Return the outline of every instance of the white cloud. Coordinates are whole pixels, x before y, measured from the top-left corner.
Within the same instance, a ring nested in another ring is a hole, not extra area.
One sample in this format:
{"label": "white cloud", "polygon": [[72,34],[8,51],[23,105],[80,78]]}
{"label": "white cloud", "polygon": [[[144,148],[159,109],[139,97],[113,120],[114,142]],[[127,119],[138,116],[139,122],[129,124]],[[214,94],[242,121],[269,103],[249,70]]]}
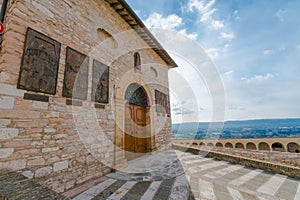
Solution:
{"label": "white cloud", "polygon": [[229,33],[221,32],[220,34],[221,38],[228,40],[231,40],[235,38],[235,34],[231,32]]}
{"label": "white cloud", "polygon": [[208,55],[211,59],[214,59],[218,57],[219,55],[220,49],[216,48],[209,48],[211,49],[207,49],[205,50]]}
{"label": "white cloud", "polygon": [[170,15],[165,18],[160,14],[158,13],[152,13],[145,21],[145,25],[149,28],[159,28],[164,29],[173,30],[176,28],[180,27],[182,24],[182,18],[174,14],[172,14]]}
{"label": "white cloud", "polygon": [[219,29],[224,27],[224,25],[222,21],[217,20],[213,20],[211,23],[211,26],[216,29]]}
{"label": "white cloud", "polygon": [[196,33],[192,33],[188,34],[186,30],[187,29],[183,29],[178,32],[180,33],[192,40],[196,40],[198,36],[198,34]]}
{"label": "white cloud", "polygon": [[196,40],[198,36],[198,34],[196,33],[187,33],[187,29],[178,29],[183,25],[183,19],[178,16],[174,14],[168,15],[167,17],[163,17],[161,14],[157,13],[152,13],[145,21],[145,25],[149,28],[157,28],[167,30],[171,30],[178,31],[179,33],[192,40]]}
{"label": "white cloud", "polygon": [[254,75],[254,76],[249,78],[243,77],[241,79],[242,81],[249,82],[255,82],[259,81],[257,82],[265,81],[269,79],[271,79],[275,77],[276,76],[271,73],[268,73],[264,75]]}
{"label": "white cloud", "polygon": [[230,80],[231,78],[232,80],[232,75],[234,72],[235,71],[231,70],[226,72],[223,74],[224,77]]}
{"label": "white cloud", "polygon": [[267,49],[263,51],[263,54],[266,55],[270,55],[274,54],[274,51],[269,49]]}
{"label": "white cloud", "polygon": [[214,17],[212,16],[217,10],[216,8],[212,8],[212,7],[215,3],[215,0],[206,1],[204,0],[189,0],[189,1],[187,6],[189,11],[192,12],[195,10],[199,12],[200,16],[200,22],[208,24],[210,26],[215,29],[219,29],[224,27],[224,23],[222,21],[214,19]]}
{"label": "white cloud", "polygon": [[284,16],[287,12],[287,10],[283,10],[281,9],[277,11],[275,15],[279,20],[280,21],[284,21]]}

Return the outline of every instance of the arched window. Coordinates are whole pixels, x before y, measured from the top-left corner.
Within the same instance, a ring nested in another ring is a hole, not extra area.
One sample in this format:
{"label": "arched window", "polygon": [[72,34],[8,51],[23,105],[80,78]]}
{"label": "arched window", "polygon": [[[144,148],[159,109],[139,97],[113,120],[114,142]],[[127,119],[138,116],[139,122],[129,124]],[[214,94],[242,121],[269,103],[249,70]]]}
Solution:
{"label": "arched window", "polygon": [[141,61],[140,54],[137,52],[135,52],[134,55],[134,69],[141,70]]}

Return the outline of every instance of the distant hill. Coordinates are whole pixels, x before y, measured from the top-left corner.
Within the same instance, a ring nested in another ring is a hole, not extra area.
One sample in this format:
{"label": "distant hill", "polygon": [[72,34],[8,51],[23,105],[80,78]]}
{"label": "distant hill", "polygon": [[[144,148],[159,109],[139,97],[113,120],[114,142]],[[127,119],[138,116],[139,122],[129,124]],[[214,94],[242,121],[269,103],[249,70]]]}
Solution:
{"label": "distant hill", "polygon": [[292,119],[259,119],[255,120],[233,121],[227,121],[223,123],[217,122],[211,122],[213,123],[205,122],[198,122],[177,124],[173,124],[173,138],[176,139],[207,138],[214,138],[218,137],[225,138],[247,138],[270,137],[289,137],[300,136],[300,118],[296,118]]}

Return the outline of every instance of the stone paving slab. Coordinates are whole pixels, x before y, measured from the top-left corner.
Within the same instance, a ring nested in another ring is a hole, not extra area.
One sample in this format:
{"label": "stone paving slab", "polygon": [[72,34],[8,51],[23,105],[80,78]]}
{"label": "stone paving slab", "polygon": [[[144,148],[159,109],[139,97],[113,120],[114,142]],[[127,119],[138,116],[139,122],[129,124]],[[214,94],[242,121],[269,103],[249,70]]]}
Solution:
{"label": "stone paving slab", "polygon": [[[161,178],[159,181],[154,180],[144,181],[143,178],[147,173],[151,173],[151,169],[141,170],[145,166],[141,157],[135,164],[133,161],[131,166],[127,166],[121,173],[116,173],[108,175],[109,179],[121,183],[112,187],[108,185],[109,194],[100,193],[95,195],[93,199],[105,199],[138,200],[136,199],[148,200],[152,199],[157,200],[164,199],[193,200],[195,199],[200,200],[300,200],[300,179],[291,178],[273,173],[268,173],[260,170],[233,164],[227,162],[210,159],[197,155],[196,156],[189,153],[175,152],[181,163],[181,170],[182,174],[178,173],[178,177],[173,174],[161,174]],[[161,173],[166,173],[164,166],[153,166],[154,170],[161,169]],[[140,169],[135,174],[132,170],[140,165]],[[170,163],[166,162],[166,168],[171,167]],[[131,182],[136,179],[140,179],[140,181]],[[84,192],[80,195],[88,194],[88,192]],[[168,153],[172,158],[172,153]],[[174,172],[179,169],[173,169]],[[164,180],[163,177],[169,177]],[[159,175],[159,171],[155,172]],[[190,158],[194,159],[191,162]],[[184,169],[182,166],[187,166]]]}
{"label": "stone paving slab", "polygon": [[21,174],[17,172],[13,172],[5,170],[1,170],[0,173],[0,198],[4,199],[15,200],[54,200],[52,199],[59,200],[67,200],[68,198],[58,194],[55,192],[35,182],[35,180],[26,178],[26,177]]}

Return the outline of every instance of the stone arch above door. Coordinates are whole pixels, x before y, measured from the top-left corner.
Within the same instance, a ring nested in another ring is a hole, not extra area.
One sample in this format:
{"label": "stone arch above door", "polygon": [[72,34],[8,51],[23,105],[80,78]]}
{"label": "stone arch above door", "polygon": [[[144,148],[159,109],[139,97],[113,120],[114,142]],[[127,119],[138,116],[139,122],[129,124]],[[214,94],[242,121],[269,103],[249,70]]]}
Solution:
{"label": "stone arch above door", "polygon": [[147,94],[144,88],[140,85],[136,83],[131,83],[127,88],[125,94],[125,100],[127,100],[129,104],[132,104],[141,106],[145,107],[149,106],[149,99]]}

